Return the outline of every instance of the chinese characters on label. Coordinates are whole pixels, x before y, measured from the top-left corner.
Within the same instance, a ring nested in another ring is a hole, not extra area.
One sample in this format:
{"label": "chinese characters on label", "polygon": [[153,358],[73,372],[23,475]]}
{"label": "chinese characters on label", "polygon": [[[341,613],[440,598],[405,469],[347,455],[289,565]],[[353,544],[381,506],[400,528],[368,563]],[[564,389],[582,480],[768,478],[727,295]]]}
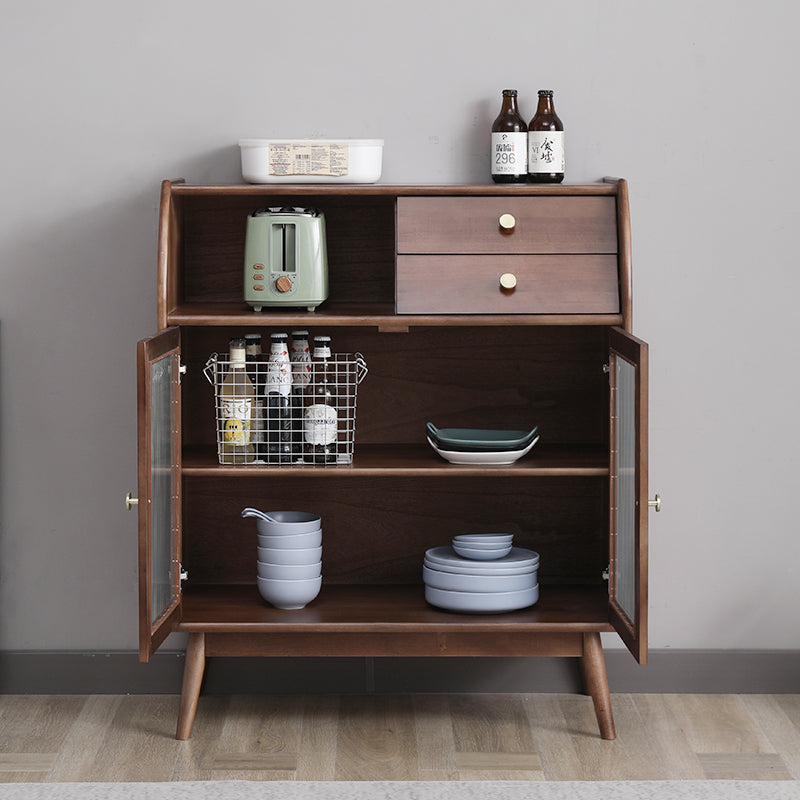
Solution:
{"label": "chinese characters on label", "polygon": [[539,131],[535,132],[531,131],[528,135],[528,169],[529,173],[543,172],[548,173],[565,172],[564,143],[564,131]]}

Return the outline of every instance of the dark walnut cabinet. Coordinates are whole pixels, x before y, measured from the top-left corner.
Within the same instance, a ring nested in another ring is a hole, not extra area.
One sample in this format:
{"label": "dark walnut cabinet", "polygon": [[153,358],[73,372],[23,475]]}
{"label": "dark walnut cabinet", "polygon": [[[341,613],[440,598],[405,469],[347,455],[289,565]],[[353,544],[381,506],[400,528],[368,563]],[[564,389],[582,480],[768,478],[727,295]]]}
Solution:
{"label": "dark walnut cabinet", "polygon": [[[189,634],[177,738],[190,737],[207,656],[566,656],[580,659],[586,692],[592,695],[602,738],[615,736],[600,633],[616,631],[640,663],[647,654],[647,346],[633,336],[628,198],[626,181],[609,179],[596,185],[446,186],[335,185],[205,186],[166,181],[162,186],[158,254],[158,333],[138,345],[140,654],[146,662],[171,631]],[[289,331],[297,326],[332,335],[335,351],[364,353],[370,372],[359,388],[354,460],[342,466],[224,466],[217,463],[213,395],[202,369],[211,352],[226,352],[230,336],[250,331]],[[265,205],[318,206],[326,215],[331,296],[315,313],[285,308],[253,312],[241,299],[246,215]],[[421,575],[423,553],[460,532],[513,531],[515,544],[541,553],[539,602],[526,610],[501,615],[463,615],[427,606]],[[323,586],[318,598],[301,611],[276,610],[265,603],[256,591],[256,528],[239,514],[243,507],[309,509],[323,516]],[[509,466],[455,466],[442,461],[425,442],[425,422],[454,427],[540,428],[541,439],[528,456]]]}

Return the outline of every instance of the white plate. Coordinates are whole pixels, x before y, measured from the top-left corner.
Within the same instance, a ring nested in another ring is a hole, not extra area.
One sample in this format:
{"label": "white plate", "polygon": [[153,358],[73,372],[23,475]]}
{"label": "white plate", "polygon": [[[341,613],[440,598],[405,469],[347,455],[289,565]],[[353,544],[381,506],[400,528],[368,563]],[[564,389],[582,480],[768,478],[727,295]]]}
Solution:
{"label": "white plate", "polygon": [[444,567],[458,567],[460,571],[465,568],[467,572],[472,572],[476,569],[485,569],[502,570],[510,568],[519,569],[525,568],[532,569],[538,567],[539,561],[539,554],[526,548],[512,547],[511,552],[502,558],[491,561],[477,563],[471,560],[457,555],[450,545],[446,545],[428,549],[425,554],[425,559],[429,564]]}
{"label": "white plate", "polygon": [[539,582],[535,571],[517,575],[494,575],[458,574],[439,571],[423,565],[423,580],[426,586],[445,590],[475,593],[520,591],[532,588]]}
{"label": "white plate", "polygon": [[480,562],[469,560],[465,560],[467,566],[453,565],[445,565],[431,562],[425,558],[423,565],[433,570],[455,574],[492,576],[493,575],[510,576],[531,574],[537,572],[537,567],[533,566],[498,568],[490,568],[493,562]]}
{"label": "white plate", "polygon": [[537,583],[534,587],[520,591],[506,592],[489,592],[483,593],[450,591],[425,586],[425,599],[430,604],[446,610],[459,612],[484,614],[501,613],[522,609],[531,606],[538,600],[539,588]]}
{"label": "white plate", "polygon": [[465,465],[505,465],[512,464],[529,452],[538,441],[540,437],[536,436],[531,443],[521,450],[489,452],[462,452],[443,450],[439,449],[429,436],[427,440],[430,445],[439,455],[452,464]]}

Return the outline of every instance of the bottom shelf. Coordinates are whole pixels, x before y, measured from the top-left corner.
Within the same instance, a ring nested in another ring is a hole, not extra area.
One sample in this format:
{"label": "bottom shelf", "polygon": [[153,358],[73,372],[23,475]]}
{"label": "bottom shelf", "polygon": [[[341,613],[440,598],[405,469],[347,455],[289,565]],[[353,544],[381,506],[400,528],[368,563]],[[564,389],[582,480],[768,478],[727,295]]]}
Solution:
{"label": "bottom shelf", "polygon": [[277,610],[262,600],[255,585],[225,585],[186,587],[183,594],[180,631],[227,634],[322,634],[341,633],[362,634],[525,633],[566,633],[605,632],[614,630],[609,622],[607,585],[586,586],[566,585],[541,586],[539,602],[529,608],[505,614],[477,615],[453,613],[437,609],[425,603],[424,586],[418,585],[324,585],[318,597],[302,610]]}

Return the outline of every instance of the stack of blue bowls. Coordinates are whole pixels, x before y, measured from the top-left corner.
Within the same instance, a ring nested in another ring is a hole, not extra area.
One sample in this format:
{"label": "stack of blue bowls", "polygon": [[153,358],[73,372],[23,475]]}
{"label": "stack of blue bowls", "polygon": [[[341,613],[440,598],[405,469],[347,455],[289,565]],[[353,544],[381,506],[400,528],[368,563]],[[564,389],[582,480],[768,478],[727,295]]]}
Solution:
{"label": "stack of blue bowls", "polygon": [[256,517],[258,541],[257,575],[258,589],[263,599],[275,607],[282,609],[297,609],[302,608],[317,597],[321,587],[322,528],[320,516],[310,512],[294,511],[277,511],[261,512],[254,509],[245,509],[241,515]]}

